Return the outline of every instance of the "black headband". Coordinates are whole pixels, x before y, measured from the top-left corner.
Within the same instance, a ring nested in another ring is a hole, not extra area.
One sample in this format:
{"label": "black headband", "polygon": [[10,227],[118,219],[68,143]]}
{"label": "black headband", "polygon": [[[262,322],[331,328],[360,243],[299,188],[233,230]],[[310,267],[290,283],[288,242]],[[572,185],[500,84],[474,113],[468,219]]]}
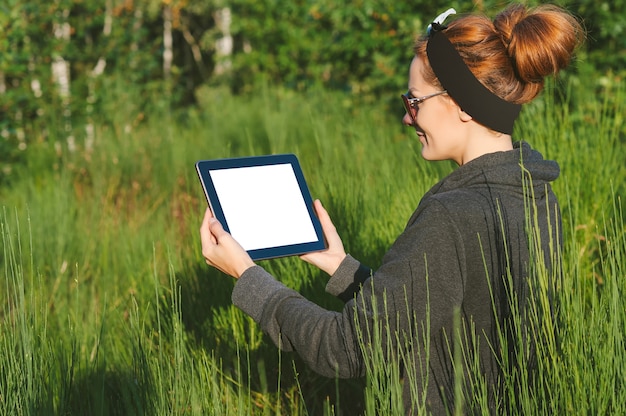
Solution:
{"label": "black headband", "polygon": [[512,134],[514,122],[518,116],[522,105],[506,101],[492,93],[474,76],[452,44],[442,31],[446,27],[433,22],[432,28],[429,32],[429,37],[426,49],[430,64],[441,85],[466,113],[478,122],[496,131],[507,134]]}

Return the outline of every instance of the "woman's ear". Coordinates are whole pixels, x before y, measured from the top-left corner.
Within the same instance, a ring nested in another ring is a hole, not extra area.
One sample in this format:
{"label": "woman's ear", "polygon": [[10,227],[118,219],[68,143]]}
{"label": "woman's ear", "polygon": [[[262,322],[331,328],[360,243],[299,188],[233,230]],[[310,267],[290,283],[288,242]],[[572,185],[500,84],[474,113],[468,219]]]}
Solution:
{"label": "woman's ear", "polygon": [[450,99],[450,104],[456,108],[452,109],[456,111],[460,120],[464,122],[470,121],[474,118],[464,111],[454,99],[448,95],[446,96]]}
{"label": "woman's ear", "polygon": [[467,113],[459,107],[458,106],[458,110],[459,118],[460,120],[465,122],[470,121],[474,118],[473,117]]}

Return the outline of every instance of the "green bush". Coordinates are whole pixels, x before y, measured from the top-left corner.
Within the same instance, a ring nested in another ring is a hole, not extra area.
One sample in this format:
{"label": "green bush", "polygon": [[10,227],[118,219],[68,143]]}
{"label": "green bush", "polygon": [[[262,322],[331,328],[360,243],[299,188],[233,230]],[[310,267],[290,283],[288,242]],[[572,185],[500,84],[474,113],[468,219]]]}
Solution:
{"label": "green bush", "polygon": [[[448,7],[455,7],[460,13],[482,11],[491,15],[505,6],[499,1],[436,3],[421,0],[407,3],[388,0],[355,0],[339,7],[330,0],[283,2],[272,0],[236,0],[203,4],[183,1],[113,2],[64,0],[57,2],[12,0],[0,7],[0,148],[24,147],[36,140],[58,140],[56,136],[79,136],[83,121],[108,114],[101,97],[112,79],[123,80],[133,87],[140,108],[152,104],[157,93],[174,107],[183,108],[196,104],[194,91],[201,85],[225,85],[237,93],[252,94],[260,80],[300,91],[319,85],[357,95],[366,101],[385,99],[390,91],[400,91],[404,87],[413,38],[422,33],[432,18]],[[584,1],[562,3],[583,20],[589,32],[588,41],[573,72],[580,66],[585,77],[598,73],[620,80],[626,65],[626,6],[623,1],[603,2]],[[231,34],[234,41],[231,70],[219,76],[213,72],[216,62],[215,43],[222,34],[216,27],[214,17],[216,10],[229,6],[232,12]],[[51,63],[61,58],[70,66],[70,96],[61,96],[51,74]],[[165,7],[171,12],[173,67],[167,76],[163,72]],[[105,62],[102,74],[94,76],[93,70]],[[65,24],[69,29],[69,39],[60,35]],[[18,154],[11,152],[10,159],[17,161]]]}

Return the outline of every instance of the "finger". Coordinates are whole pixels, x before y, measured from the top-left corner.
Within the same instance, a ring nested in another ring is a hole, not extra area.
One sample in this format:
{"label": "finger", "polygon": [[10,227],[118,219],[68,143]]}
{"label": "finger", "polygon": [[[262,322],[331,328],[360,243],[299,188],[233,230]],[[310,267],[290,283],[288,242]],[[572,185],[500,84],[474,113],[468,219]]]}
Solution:
{"label": "finger", "polygon": [[213,216],[211,211],[210,208],[207,207],[205,211],[202,223],[201,228],[208,228],[210,218],[214,217]]}
{"label": "finger", "polygon": [[[215,218],[209,206],[206,208],[201,228],[208,230],[210,229],[210,222]],[[217,241],[214,235],[211,232],[210,237],[211,241],[213,244],[217,244]]]}
{"label": "finger", "polygon": [[342,243],[337,231],[328,213],[322,205],[321,201],[317,200],[316,199],[315,203],[316,212],[318,213],[318,217],[322,226],[323,232],[329,247],[334,246],[341,246],[342,248]]}
{"label": "finger", "polygon": [[210,221],[214,218],[210,210],[207,207],[200,229],[200,234],[201,238],[202,250],[203,254],[207,253],[210,248],[218,243],[216,239],[211,232],[210,227]]}
{"label": "finger", "polygon": [[217,241],[219,241],[221,237],[227,234],[220,222],[215,218],[213,217],[209,219],[209,228],[211,233]]}
{"label": "finger", "polygon": [[323,206],[320,200],[316,199],[314,202],[314,206],[319,220],[322,225],[323,229],[333,231],[335,227],[328,213]]}

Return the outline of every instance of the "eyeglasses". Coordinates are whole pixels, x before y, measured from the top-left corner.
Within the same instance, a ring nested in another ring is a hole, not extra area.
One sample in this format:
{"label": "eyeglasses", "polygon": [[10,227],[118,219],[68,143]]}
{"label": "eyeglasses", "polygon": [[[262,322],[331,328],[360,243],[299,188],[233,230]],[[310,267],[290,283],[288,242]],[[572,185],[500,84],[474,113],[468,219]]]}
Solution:
{"label": "eyeglasses", "polygon": [[406,112],[410,115],[414,125],[418,125],[417,124],[416,116],[417,118],[418,105],[429,98],[448,93],[444,90],[435,93],[424,96],[418,97],[412,97],[410,90],[406,93],[401,95],[403,100],[404,105]]}

